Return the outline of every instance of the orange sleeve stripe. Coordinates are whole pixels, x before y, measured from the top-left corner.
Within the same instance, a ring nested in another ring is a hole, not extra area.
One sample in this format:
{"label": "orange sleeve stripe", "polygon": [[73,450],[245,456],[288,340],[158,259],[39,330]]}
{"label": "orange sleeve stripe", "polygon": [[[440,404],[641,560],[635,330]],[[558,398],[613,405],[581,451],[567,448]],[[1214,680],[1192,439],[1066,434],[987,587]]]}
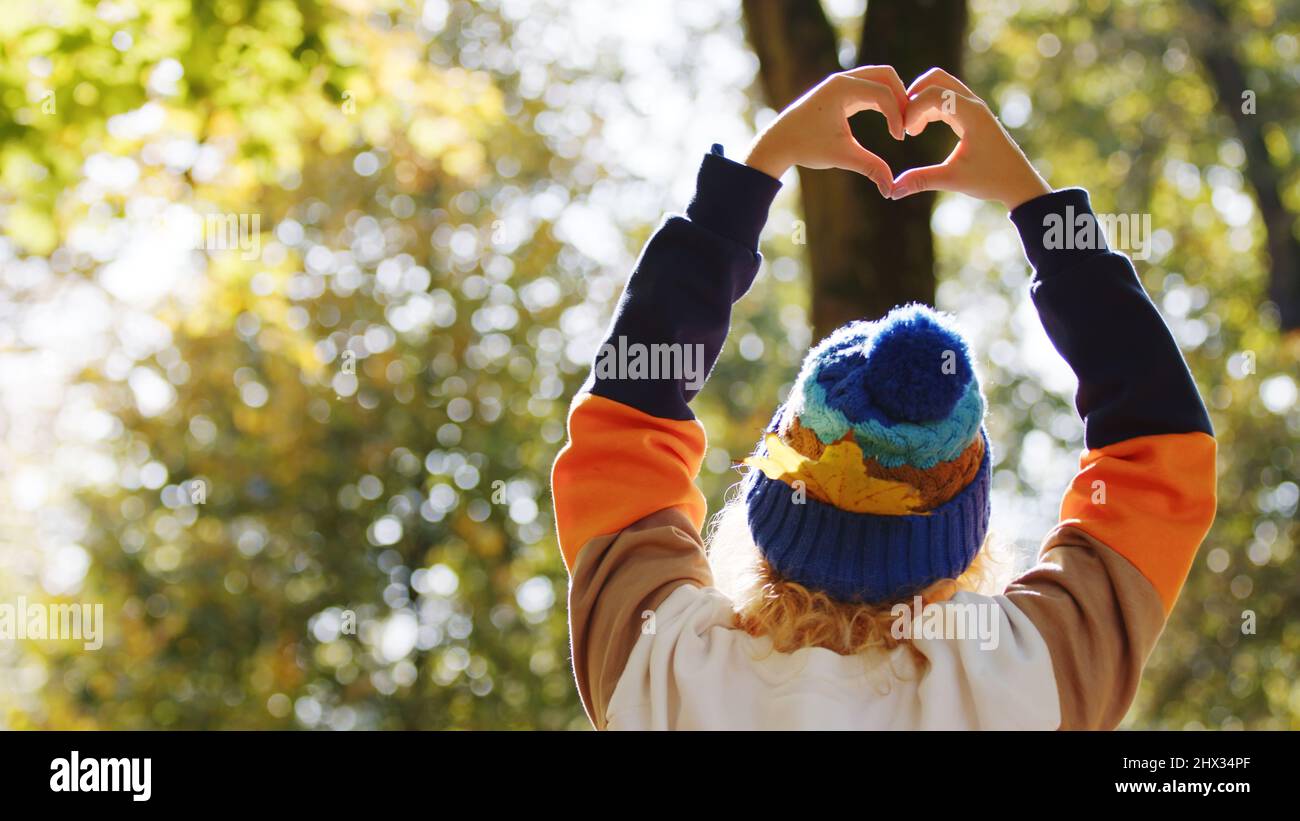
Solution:
{"label": "orange sleeve stripe", "polygon": [[1171,611],[1189,571],[1195,555],[1214,518],[1216,507],[1216,442],[1211,436],[1198,432],[1137,437],[1083,453],[1079,471],[1065,495],[1061,509],[1061,523],[1076,526],[1128,559],[1154,587],[1161,599],[1166,617]]}
{"label": "orange sleeve stripe", "polygon": [[596,536],[616,533],[651,514],[670,508],[680,508],[699,530],[703,525],[706,511],[705,497],[695,484],[707,445],[703,426],[696,420],[681,421],[658,418],[621,403],[591,394],[577,396],[568,416],[569,440],[553,466],[551,484],[560,546],[567,567],[571,569],[582,546]]}

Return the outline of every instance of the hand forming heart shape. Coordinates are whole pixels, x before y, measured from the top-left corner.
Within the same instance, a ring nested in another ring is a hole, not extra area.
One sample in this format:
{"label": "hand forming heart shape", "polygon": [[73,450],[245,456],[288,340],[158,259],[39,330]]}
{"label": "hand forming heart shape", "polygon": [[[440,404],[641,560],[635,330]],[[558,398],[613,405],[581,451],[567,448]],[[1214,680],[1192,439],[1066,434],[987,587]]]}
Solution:
{"label": "hand forming heart shape", "polygon": [[[815,169],[836,168],[854,171],[870,178],[886,198],[899,199],[920,191],[937,190],[954,191],[1003,202],[1009,208],[1050,190],[984,102],[963,83],[941,68],[931,68],[905,89],[895,70],[889,66],[867,66],[832,75],[784,110],[752,143],[745,163],[776,178],[792,165]],[[958,135],[959,143],[941,164],[910,169],[895,178],[886,162],[856,141],[847,122],[850,116],[864,110],[875,110],[885,117],[892,137],[899,140],[921,134],[930,122],[943,121]]]}
{"label": "hand forming heart shape", "polygon": [[903,113],[907,103],[907,93],[895,70],[889,66],[866,66],[829,76],[785,109],[752,143],[745,163],[778,178],[793,164],[812,169],[838,168],[863,174],[875,182],[882,196],[887,196],[893,180],[892,172],[882,159],[859,144],[852,134],[848,121],[852,115],[867,110],[879,111],[886,119],[891,135],[898,140],[905,139]]}

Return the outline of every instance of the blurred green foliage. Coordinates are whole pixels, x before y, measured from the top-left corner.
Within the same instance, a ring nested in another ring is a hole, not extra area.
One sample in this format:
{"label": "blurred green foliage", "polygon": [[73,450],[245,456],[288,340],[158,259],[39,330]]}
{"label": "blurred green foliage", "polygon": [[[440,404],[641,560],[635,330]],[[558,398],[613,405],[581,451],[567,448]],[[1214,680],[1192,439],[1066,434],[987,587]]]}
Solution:
{"label": "blurred green foliage", "polygon": [[[109,626],[104,649],[92,653],[54,642],[0,653],[14,683],[0,690],[0,725],[15,727],[585,728],[570,673],[564,600],[566,581],[549,519],[548,468],[563,440],[566,404],[585,376],[584,356],[612,308],[627,269],[593,258],[561,223],[582,202],[661,201],[663,180],[644,183],[594,147],[603,124],[589,95],[593,75],[617,84],[624,67],[555,54],[543,77],[512,56],[539,33],[515,3],[311,2],[307,0],[160,0],[148,4],[57,2],[0,20],[0,98],[13,117],[0,122],[0,186],[9,268],[40,259],[50,282],[102,283],[105,263],[79,231],[144,230],[164,207],[261,216],[260,255],[249,261],[237,249],[188,251],[196,276],[148,308],[165,341],[132,358],[121,332],[70,382],[114,418],[96,445],[113,458],[110,476],[78,486],[76,537],[91,559],[76,591],[44,595],[105,603]],[[1295,353],[1282,346],[1264,293],[1263,233],[1243,186],[1240,150],[1182,34],[1177,2],[972,2],[969,75],[1054,185],[1087,185],[1099,210],[1152,214],[1157,247],[1138,270],[1186,351],[1220,434],[1221,508],[1144,683],[1132,726],[1300,727],[1297,529]],[[972,329],[990,401],[999,497],[1033,525],[1049,524],[1083,438],[1065,386],[1043,379],[1043,338],[1026,300],[1027,270],[1003,215],[951,198],[935,214],[941,261],[939,301]],[[696,407],[712,443],[701,483],[715,509],[810,343],[805,276],[788,196],[765,234],[765,271],[736,314],[730,344]],[[1243,2],[1244,49],[1293,211],[1300,207],[1300,180],[1289,157],[1300,147],[1296,3]],[[0,299],[14,327],[39,295],[29,279],[6,275]],[[0,567],[0,592],[41,596],[39,563]],[[637,208],[610,217],[632,255],[654,226]],[[117,186],[96,183],[92,158],[129,158],[132,172]],[[731,2],[712,31],[690,36],[742,37]],[[15,358],[29,345],[19,330],[0,338]],[[1241,634],[1242,611],[1256,612],[1258,634]],[[167,386],[157,407],[141,399],[150,384]],[[541,4],[531,14],[564,15],[563,4]]]}

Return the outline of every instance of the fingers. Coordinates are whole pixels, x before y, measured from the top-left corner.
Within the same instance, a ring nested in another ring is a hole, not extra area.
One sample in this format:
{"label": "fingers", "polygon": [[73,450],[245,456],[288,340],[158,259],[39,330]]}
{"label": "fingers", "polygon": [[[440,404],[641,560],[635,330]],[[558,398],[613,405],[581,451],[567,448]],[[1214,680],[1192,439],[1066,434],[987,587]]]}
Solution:
{"label": "fingers", "polygon": [[937,86],[954,91],[962,95],[979,100],[978,96],[960,80],[942,68],[934,67],[919,76],[906,90],[906,94],[910,98],[931,87]]}
{"label": "fingers", "polygon": [[965,96],[954,90],[936,85],[932,85],[909,99],[904,118],[904,127],[907,134],[913,136],[919,135],[929,123],[939,121],[947,123],[960,139],[971,126],[971,119],[976,106],[982,105],[979,101]]}
{"label": "fingers", "polygon": [[894,180],[888,197],[894,201],[924,191],[957,190],[957,177],[959,172],[955,166],[946,162],[943,164],[910,169]]}
{"label": "fingers", "polygon": [[905,110],[908,94],[907,90],[894,67],[886,65],[878,66],[863,66],[842,72],[848,76],[880,83],[891,90],[898,102],[900,110]]}
{"label": "fingers", "polygon": [[963,127],[969,127],[969,113],[986,107],[982,99],[960,80],[942,68],[933,67],[920,76],[907,88],[908,102],[905,109],[909,114],[920,98],[924,97],[928,101],[938,98],[941,102],[938,113],[946,116],[930,117],[918,116],[916,130],[908,129],[908,134],[913,136],[922,132],[926,124],[941,119],[946,122],[962,137],[961,131],[957,131],[959,120]]}
{"label": "fingers", "polygon": [[850,139],[849,143],[836,158],[836,166],[842,169],[861,173],[875,183],[882,197],[889,198],[893,185],[893,174],[887,163],[875,154],[863,148],[854,140]]}
{"label": "fingers", "polygon": [[852,76],[846,73],[837,75],[837,85],[842,95],[841,102],[845,118],[864,110],[874,110],[880,112],[886,119],[891,135],[898,140],[902,140],[904,136],[903,106],[897,97],[894,90],[885,84]]}

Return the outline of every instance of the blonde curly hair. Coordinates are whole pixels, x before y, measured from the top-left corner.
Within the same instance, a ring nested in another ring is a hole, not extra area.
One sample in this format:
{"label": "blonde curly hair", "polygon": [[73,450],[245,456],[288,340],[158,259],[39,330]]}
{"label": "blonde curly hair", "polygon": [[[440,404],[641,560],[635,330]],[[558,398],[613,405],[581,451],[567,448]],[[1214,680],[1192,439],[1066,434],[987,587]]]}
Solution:
{"label": "blonde curly hair", "polygon": [[[898,618],[891,610],[895,602],[871,604],[843,602],[778,575],[768,564],[754,542],[749,528],[745,500],[733,491],[733,496],[711,521],[708,536],[708,559],[713,572],[715,586],[732,600],[736,616],[736,626],[751,635],[769,637],[775,651],[786,653],[805,647],[821,647],[843,655],[855,655],[872,648],[888,651],[906,644],[916,661],[925,661],[906,638],[896,638],[891,628]],[[992,595],[1003,592],[1010,578],[1011,551],[988,534],[969,568],[959,578],[938,580],[919,592],[924,604],[948,600],[960,590]]]}

